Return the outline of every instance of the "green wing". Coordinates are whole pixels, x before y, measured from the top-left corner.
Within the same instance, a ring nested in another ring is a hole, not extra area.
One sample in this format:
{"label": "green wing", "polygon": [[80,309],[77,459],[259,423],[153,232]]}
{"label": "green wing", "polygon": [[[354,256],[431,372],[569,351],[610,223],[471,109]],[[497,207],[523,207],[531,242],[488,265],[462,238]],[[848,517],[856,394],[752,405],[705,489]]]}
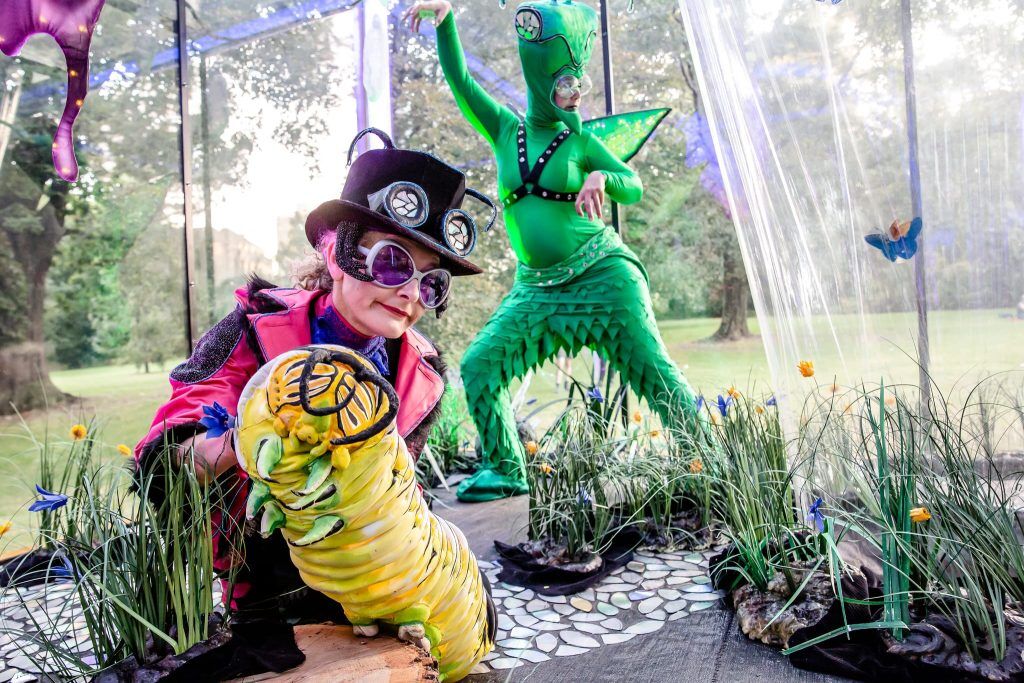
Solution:
{"label": "green wing", "polygon": [[613,154],[626,163],[639,151],[657,127],[671,110],[667,107],[612,115],[590,120],[584,122],[583,128],[601,141]]}

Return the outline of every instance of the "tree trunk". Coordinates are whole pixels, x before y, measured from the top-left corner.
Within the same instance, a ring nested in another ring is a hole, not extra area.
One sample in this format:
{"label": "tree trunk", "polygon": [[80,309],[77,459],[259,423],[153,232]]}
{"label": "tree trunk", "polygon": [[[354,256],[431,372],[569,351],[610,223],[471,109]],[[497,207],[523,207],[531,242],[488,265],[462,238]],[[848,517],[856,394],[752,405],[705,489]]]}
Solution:
{"label": "tree trunk", "polygon": [[0,415],[13,414],[16,407],[21,412],[34,408],[52,405],[71,398],[56,388],[50,380],[46,365],[44,344],[39,342],[27,341],[0,349]]}
{"label": "tree trunk", "polygon": [[738,340],[751,335],[747,324],[749,287],[738,246],[732,239],[725,249],[723,257],[723,289],[722,316],[719,328],[711,338],[714,341]]}

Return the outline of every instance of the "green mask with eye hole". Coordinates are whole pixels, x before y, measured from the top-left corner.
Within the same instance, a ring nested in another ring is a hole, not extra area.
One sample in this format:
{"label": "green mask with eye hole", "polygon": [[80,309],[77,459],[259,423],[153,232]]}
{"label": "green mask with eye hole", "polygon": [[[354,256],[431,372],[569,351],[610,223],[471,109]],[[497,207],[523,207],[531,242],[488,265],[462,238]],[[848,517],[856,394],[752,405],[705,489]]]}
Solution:
{"label": "green mask with eye hole", "polygon": [[554,105],[554,84],[560,76],[571,75],[583,79],[597,35],[598,21],[596,11],[587,5],[569,0],[534,0],[520,5],[515,15],[515,26],[519,41],[519,53],[527,89],[527,122],[539,126],[549,126],[560,121],[566,124],[571,131],[578,134],[582,131],[582,120],[578,111],[567,111]]}

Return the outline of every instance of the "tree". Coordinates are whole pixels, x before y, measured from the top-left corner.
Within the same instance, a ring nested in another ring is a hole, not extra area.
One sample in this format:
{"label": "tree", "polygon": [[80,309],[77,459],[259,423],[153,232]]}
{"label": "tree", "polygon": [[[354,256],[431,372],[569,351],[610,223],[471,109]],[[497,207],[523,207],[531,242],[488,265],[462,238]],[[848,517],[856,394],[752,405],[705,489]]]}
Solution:
{"label": "tree", "polygon": [[40,117],[34,117],[15,130],[8,148],[8,161],[0,180],[0,243],[8,257],[4,258],[0,297],[13,303],[2,308],[0,358],[0,415],[10,412],[13,404],[32,406],[59,399],[63,396],[49,380],[45,356],[43,315],[45,303],[45,279],[58,244],[66,232],[65,221],[76,205],[69,184],[55,178],[52,169],[50,138],[45,131],[48,123]]}
{"label": "tree", "polygon": [[[92,74],[107,73],[111,76],[91,93],[76,126],[76,145],[83,172],[73,187],[55,178],[49,154],[53,124],[41,112],[57,112],[62,96],[63,72],[25,59],[2,63],[5,91],[14,88],[14,81],[36,84],[11,123],[13,133],[0,174],[0,284],[0,414],[9,410],[12,401],[25,410],[60,395],[48,381],[43,343],[53,340],[62,360],[77,364],[113,358],[126,332],[132,337],[126,353],[141,365],[183,354],[182,282],[177,83],[172,62],[150,69],[156,55],[174,44],[173,17],[161,14],[174,8],[117,3],[106,8],[100,22],[103,36],[93,43]],[[284,32],[219,53],[207,66],[225,81],[236,115],[229,125],[211,121],[209,148],[198,150],[197,159],[209,162],[211,191],[244,178],[251,139],[271,109],[274,135],[309,156],[313,166],[319,153],[306,133],[328,126],[324,113],[337,105],[333,48],[337,42],[328,21],[313,21],[301,27],[302,37]],[[192,27],[193,39],[254,17],[252,3],[233,0],[212,6]],[[44,312],[48,307],[54,340],[45,338]],[[128,305],[115,308],[104,304],[119,299]],[[143,248],[134,248],[144,234]]]}

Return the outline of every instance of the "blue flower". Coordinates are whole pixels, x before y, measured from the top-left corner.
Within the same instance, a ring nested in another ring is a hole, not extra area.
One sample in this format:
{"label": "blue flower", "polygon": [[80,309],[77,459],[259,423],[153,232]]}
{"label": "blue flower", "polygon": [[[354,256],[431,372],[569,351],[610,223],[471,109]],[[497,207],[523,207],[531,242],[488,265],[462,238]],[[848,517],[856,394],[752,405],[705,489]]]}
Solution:
{"label": "blue flower", "polygon": [[59,558],[62,563],[58,566],[51,565],[48,570],[48,576],[55,578],[62,578],[73,579],[77,578],[75,570],[68,557],[60,553]]}
{"label": "blue flower", "polygon": [[235,418],[229,414],[225,408],[215,401],[212,406],[203,406],[204,417],[199,421],[201,425],[207,428],[207,436],[212,437],[218,437],[234,427],[235,423]]}
{"label": "blue flower", "polygon": [[604,398],[601,393],[598,387],[594,386],[587,393],[587,398],[600,403],[604,402]]}
{"label": "blue flower", "polygon": [[41,498],[30,505],[29,511],[33,512],[44,511],[53,511],[66,505],[68,501],[68,496],[50,492],[42,488],[37,484],[35,488]]}
{"label": "blue flower", "polygon": [[696,402],[696,411],[699,412],[702,410],[705,404],[705,399],[703,395],[699,395]]}
{"label": "blue flower", "polygon": [[825,530],[825,515],[820,511],[824,503],[822,498],[819,497],[809,508],[809,513],[807,516],[807,521],[813,521],[818,532],[821,533]]}
{"label": "blue flower", "polygon": [[773,394],[773,396],[769,398],[766,402],[765,406],[773,407],[777,405],[777,401],[775,396]]}
{"label": "blue flower", "polygon": [[593,503],[592,497],[586,489],[581,486],[578,490],[577,498],[577,502],[582,506],[591,506]]}
{"label": "blue flower", "polygon": [[733,401],[732,395],[725,399],[722,395],[718,395],[717,401],[717,405],[718,409],[723,417],[727,416],[729,407],[730,407]]}

